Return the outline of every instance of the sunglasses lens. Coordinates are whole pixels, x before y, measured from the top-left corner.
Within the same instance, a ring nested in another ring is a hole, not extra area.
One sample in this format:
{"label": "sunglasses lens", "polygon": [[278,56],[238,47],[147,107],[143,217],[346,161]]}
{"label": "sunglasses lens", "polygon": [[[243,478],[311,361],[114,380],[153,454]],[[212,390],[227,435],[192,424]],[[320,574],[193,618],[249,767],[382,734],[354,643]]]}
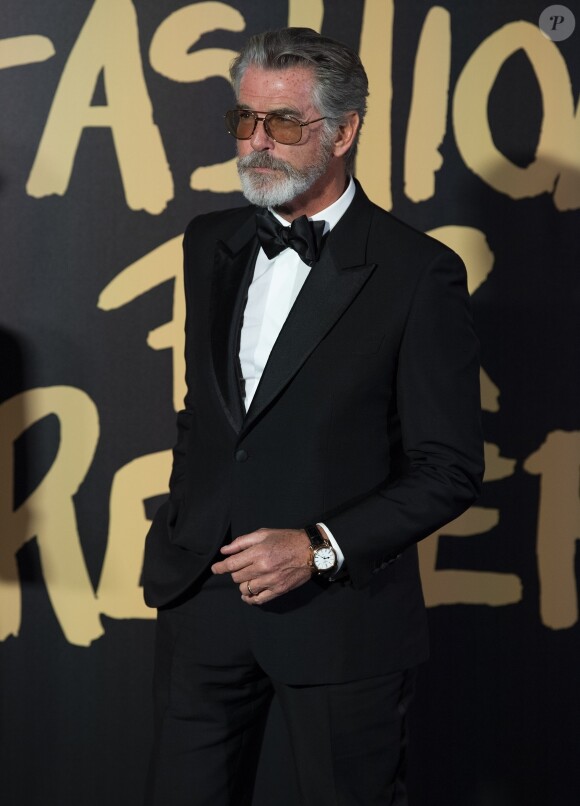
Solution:
{"label": "sunglasses lens", "polygon": [[272,138],[281,144],[295,144],[300,141],[302,134],[302,129],[298,122],[290,118],[275,114],[266,116],[267,128]]}
{"label": "sunglasses lens", "polygon": [[252,136],[256,123],[256,119],[254,115],[243,110],[232,110],[227,112],[225,117],[227,129],[230,134],[238,139],[248,139]]}
{"label": "sunglasses lens", "polygon": [[302,128],[298,122],[291,118],[276,114],[267,114],[264,118],[258,117],[258,113],[244,110],[229,110],[225,116],[226,128],[231,135],[238,139],[245,140],[250,139],[254,133],[258,120],[263,120],[267,135],[280,144],[297,144],[302,138]]}

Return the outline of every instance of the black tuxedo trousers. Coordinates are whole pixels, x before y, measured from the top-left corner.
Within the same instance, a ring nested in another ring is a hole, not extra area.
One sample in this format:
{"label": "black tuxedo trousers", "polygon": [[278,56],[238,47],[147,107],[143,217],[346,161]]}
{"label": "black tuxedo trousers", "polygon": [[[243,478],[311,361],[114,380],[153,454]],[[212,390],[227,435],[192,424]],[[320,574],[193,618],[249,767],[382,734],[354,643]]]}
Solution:
{"label": "black tuxedo trousers", "polygon": [[337,683],[381,675],[416,665],[427,657],[426,619],[418,571],[416,543],[466,509],[479,493],[483,465],[480,423],[478,348],[472,325],[464,265],[453,252],[372,204],[358,185],[354,201],[327,238],[319,263],[313,267],[276,341],[249,410],[243,412],[237,352],[244,307],[258,249],[253,206],[199,216],[188,227],[184,238],[187,392],[184,411],[180,412],[168,502],[160,508],[147,537],[143,577],[146,602],[156,608],[189,596],[229,534],[235,537],[262,527],[300,527],[320,520],[328,525],[345,555],[348,577],[334,584],[316,577],[299,588],[262,607],[245,607],[244,619],[255,657],[267,674],[287,684]]}
{"label": "black tuxedo trousers", "polygon": [[[254,657],[243,612],[249,607],[241,601],[238,588],[229,576],[204,577],[195,594],[158,611],[155,675],[156,727],[145,806],[250,806],[255,802],[293,806],[406,806],[405,770],[406,762],[406,713],[412,694],[414,671],[407,670],[341,684],[289,686],[265,674]],[[275,696],[284,718],[277,731],[268,734],[276,740],[275,773],[270,769],[262,777],[268,792],[254,795],[256,776],[267,714]],[[280,731],[286,727],[291,750],[283,755]]]}

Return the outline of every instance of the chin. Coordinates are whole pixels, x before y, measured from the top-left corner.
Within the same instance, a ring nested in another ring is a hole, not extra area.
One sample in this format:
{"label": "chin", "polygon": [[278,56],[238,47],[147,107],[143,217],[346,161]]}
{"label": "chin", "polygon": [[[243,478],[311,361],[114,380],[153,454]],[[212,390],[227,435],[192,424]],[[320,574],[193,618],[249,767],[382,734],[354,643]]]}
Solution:
{"label": "chin", "polygon": [[246,199],[251,203],[261,207],[278,207],[283,205],[292,200],[297,194],[294,188],[289,186],[290,183],[286,180],[272,181],[271,177],[267,177],[262,174],[253,175],[241,174],[242,191]]}

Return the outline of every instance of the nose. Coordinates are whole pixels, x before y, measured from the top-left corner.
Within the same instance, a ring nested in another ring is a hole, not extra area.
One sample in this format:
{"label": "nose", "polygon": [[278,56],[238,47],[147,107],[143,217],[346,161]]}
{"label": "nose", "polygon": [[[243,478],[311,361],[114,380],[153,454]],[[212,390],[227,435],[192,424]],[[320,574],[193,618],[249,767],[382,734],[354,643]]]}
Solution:
{"label": "nose", "polygon": [[253,134],[250,139],[250,143],[253,150],[258,151],[267,150],[273,148],[275,142],[267,133],[264,124],[264,118],[259,118]]}

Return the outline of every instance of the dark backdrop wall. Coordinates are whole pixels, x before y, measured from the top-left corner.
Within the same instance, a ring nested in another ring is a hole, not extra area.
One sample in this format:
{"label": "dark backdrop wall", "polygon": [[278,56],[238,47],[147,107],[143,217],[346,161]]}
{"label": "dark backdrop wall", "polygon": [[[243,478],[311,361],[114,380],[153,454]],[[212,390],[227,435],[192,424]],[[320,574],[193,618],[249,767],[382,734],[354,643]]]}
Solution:
{"label": "dark backdrop wall", "polygon": [[[173,0],[2,0],[0,13],[0,800],[8,806],[136,806],[140,803],[151,729],[150,695],[154,615],[143,606],[139,578],[147,522],[166,492],[175,415],[184,394],[180,236],[193,214],[242,203],[222,114],[232,103],[226,68],[247,35],[271,27],[305,24],[357,47],[368,69],[372,96],[356,173],[372,198],[405,220],[451,244],[466,260],[482,354],[482,403],[488,466],[483,497],[475,508],[421,545],[421,567],[431,623],[433,660],[421,671],[411,729],[411,790],[413,806],[577,806],[580,788],[578,596],[580,519],[579,293],[580,167],[580,8],[577,0],[546,12],[545,0],[325,0],[237,0],[189,3]],[[274,710],[255,803],[297,806],[283,726]]]}

